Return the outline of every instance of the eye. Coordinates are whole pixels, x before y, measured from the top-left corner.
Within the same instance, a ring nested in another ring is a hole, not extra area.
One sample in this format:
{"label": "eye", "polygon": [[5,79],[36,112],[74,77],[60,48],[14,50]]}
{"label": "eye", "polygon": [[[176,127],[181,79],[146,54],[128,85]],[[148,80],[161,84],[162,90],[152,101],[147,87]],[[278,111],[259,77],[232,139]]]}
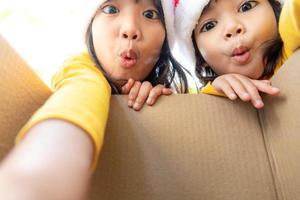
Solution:
{"label": "eye", "polygon": [[253,1],[248,1],[244,3],[240,6],[239,11],[240,12],[245,12],[250,10],[255,7],[258,3],[259,2]]}
{"label": "eye", "polygon": [[208,22],[207,22],[201,27],[200,32],[206,32],[214,28],[217,24],[217,22],[215,21],[210,21]]}
{"label": "eye", "polygon": [[118,8],[115,8],[117,7],[110,5],[106,5],[108,6],[104,6],[102,9],[102,13],[103,12],[107,14],[114,14],[119,12]]}
{"label": "eye", "polygon": [[146,18],[153,19],[160,19],[160,16],[158,12],[154,10],[148,10],[143,13],[143,14]]}

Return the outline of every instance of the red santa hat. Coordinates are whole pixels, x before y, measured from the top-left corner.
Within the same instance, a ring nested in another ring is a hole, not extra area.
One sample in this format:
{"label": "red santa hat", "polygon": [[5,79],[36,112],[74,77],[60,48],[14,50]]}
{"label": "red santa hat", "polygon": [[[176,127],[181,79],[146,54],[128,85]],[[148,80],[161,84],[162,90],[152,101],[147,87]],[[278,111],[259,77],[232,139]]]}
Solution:
{"label": "red santa hat", "polygon": [[189,87],[191,87],[193,91],[197,91],[201,88],[202,84],[198,79],[195,72],[195,63],[196,65],[195,52],[191,37],[194,29],[196,25],[204,7],[208,4],[210,0],[162,0],[165,16],[166,24],[168,39],[172,53],[176,60],[186,69],[187,73]]}
{"label": "red santa hat", "polygon": [[[192,79],[192,81],[189,80],[189,85],[198,90],[202,85],[202,84],[197,77],[195,71],[196,60],[195,55],[195,49],[194,49],[191,37],[194,30],[198,22],[198,20],[201,15],[203,10],[211,0],[162,0],[168,2],[173,6],[173,12],[170,14],[164,14],[168,17],[171,16],[172,22],[172,28],[171,25],[167,25],[168,36],[173,55],[185,69],[189,72],[188,79]],[[277,0],[282,4],[284,4],[284,0]]]}

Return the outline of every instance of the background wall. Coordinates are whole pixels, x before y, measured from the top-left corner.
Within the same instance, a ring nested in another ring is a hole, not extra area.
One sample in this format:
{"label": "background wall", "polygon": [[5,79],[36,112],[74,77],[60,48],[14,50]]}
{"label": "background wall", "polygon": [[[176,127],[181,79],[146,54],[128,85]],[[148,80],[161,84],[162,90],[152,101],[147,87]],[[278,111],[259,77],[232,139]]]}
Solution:
{"label": "background wall", "polygon": [[83,45],[83,31],[85,27],[85,18],[83,20],[84,4],[86,4],[86,0],[0,0],[0,34],[2,34],[21,55],[34,69],[49,86],[52,75],[62,63],[66,59],[75,53],[82,51]]}

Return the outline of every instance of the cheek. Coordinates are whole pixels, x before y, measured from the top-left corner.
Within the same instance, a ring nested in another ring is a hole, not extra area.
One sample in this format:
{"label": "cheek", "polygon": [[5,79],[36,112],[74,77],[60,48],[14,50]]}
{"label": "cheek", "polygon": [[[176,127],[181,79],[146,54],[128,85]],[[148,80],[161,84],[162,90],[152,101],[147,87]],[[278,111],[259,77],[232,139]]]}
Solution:
{"label": "cheek", "polygon": [[198,49],[200,53],[205,61],[216,73],[220,74],[224,74],[224,69],[223,63],[220,67],[220,63],[227,62],[222,56],[220,51],[220,46],[210,42],[208,41],[214,41],[216,40],[205,39],[207,38],[202,38],[199,40],[197,40],[197,43]]}
{"label": "cheek", "polygon": [[101,46],[103,50],[104,49],[107,49],[111,47],[114,34],[114,31],[110,28],[103,29],[100,25],[96,26],[93,26],[93,40],[95,47],[95,48]]}
{"label": "cheek", "polygon": [[160,29],[151,29],[145,32],[144,33],[144,41],[140,49],[142,53],[142,58],[139,62],[140,67],[139,71],[135,73],[136,75],[136,80],[142,80],[146,78],[153,69],[155,66],[160,57],[163,44],[165,40],[165,32],[163,28],[158,28]]}
{"label": "cheek", "polygon": [[114,32],[111,26],[105,29],[101,28],[106,26],[104,22],[104,25],[101,20],[95,20],[93,24],[92,31],[94,48],[98,59],[104,70],[108,73],[109,73],[109,69],[106,67],[111,65],[110,60],[112,60],[113,52],[113,48],[114,40],[113,42]]}
{"label": "cheek", "polygon": [[205,38],[207,37],[196,37],[196,41],[198,50],[204,59],[207,63],[211,63],[211,57],[214,57],[214,52],[215,52],[213,48],[216,45],[212,45],[209,41],[210,40]]}
{"label": "cheek", "polygon": [[197,46],[198,49],[201,54],[205,60],[209,57],[207,56],[211,54],[210,53],[211,50],[215,45],[210,42],[211,40],[211,36],[207,33],[203,33],[201,34],[200,34],[196,36],[195,37],[196,42]]}
{"label": "cheek", "polygon": [[159,58],[162,48],[163,44],[165,40],[165,32],[163,28],[164,27],[156,27],[158,28],[146,29],[144,32],[144,39],[145,41],[143,45],[144,47],[142,51],[145,57],[148,61],[154,68],[154,65],[157,61]]}
{"label": "cheek", "polygon": [[[259,34],[262,39],[272,39],[277,37],[278,31],[278,27],[275,15],[270,5],[268,8],[268,11],[262,10],[261,10],[260,14],[257,15],[260,16],[265,16],[260,20],[256,18],[252,18],[254,27],[256,27],[256,29],[255,29]],[[257,30],[258,28],[258,32]]]}
{"label": "cheek", "polygon": [[145,31],[145,34],[147,34],[147,41],[149,48],[153,50],[153,52],[159,53],[163,44],[163,43],[165,39],[165,32],[163,28],[164,27],[158,27],[148,30]]}
{"label": "cheek", "polygon": [[110,56],[113,54],[107,49],[111,49],[109,47],[109,41],[107,40],[103,40],[104,37],[105,39],[105,35],[99,34],[97,34],[93,33],[93,42],[96,55],[101,65],[106,72],[108,72],[106,68],[109,64],[108,61],[110,60]]}

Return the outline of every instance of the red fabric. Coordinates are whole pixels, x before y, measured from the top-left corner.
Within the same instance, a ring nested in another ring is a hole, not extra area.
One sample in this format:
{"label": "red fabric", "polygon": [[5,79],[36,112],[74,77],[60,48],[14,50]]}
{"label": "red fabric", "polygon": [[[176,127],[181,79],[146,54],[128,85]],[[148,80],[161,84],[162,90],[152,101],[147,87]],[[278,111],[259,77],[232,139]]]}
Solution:
{"label": "red fabric", "polygon": [[176,8],[177,4],[178,6],[179,0],[173,0],[173,3]]}

